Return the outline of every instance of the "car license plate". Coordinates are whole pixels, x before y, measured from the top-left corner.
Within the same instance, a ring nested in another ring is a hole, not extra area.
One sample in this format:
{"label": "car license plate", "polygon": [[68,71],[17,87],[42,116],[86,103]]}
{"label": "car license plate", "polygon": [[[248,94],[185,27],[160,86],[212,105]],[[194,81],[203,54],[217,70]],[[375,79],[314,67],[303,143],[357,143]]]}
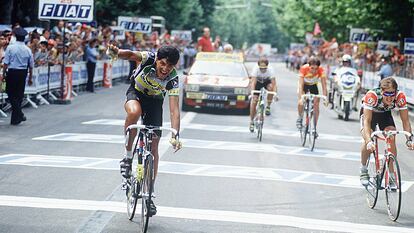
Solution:
{"label": "car license plate", "polygon": [[227,99],[228,97],[224,95],[211,95],[207,94],[207,99],[210,100],[226,101],[227,101]]}
{"label": "car license plate", "polygon": [[224,108],[224,104],[222,103],[206,103],[207,108],[208,107],[219,108]]}

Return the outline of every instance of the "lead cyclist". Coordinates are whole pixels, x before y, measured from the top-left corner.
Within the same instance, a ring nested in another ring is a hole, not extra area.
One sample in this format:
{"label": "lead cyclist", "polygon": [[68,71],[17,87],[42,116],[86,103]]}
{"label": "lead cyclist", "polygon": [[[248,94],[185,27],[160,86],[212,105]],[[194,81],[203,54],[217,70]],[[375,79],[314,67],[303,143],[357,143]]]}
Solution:
{"label": "lead cyclist", "polygon": [[[179,59],[179,52],[174,46],[163,46],[155,53],[144,51],[138,51],[124,50],[112,45],[108,45],[108,49],[112,57],[118,57],[126,60],[135,61],[139,66],[134,71],[130,78],[131,84],[126,93],[126,100],[124,107],[127,114],[124,126],[124,131],[126,131],[127,127],[138,122],[139,118],[142,117],[143,125],[162,126],[163,107],[163,100],[168,93],[171,124],[171,127],[177,131],[177,135],[172,134],[170,142],[176,151],[182,147],[182,143],[179,140],[180,120],[179,97],[179,80],[175,66]],[[125,148],[125,156],[120,162],[120,170],[123,177],[128,178],[131,176],[133,155],[132,148],[137,132],[136,128],[130,132],[128,143]],[[157,174],[159,157],[158,150],[159,141],[161,136],[161,131],[156,131],[156,137],[153,137],[152,150],[154,157],[154,181]],[[152,215],[156,215],[156,207],[151,199],[150,208]]]}

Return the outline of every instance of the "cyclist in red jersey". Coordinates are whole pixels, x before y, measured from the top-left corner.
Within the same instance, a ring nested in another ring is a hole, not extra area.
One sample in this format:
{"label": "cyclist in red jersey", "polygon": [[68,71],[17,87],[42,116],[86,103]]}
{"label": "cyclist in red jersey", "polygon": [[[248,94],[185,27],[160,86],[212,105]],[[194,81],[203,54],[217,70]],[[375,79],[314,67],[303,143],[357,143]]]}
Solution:
{"label": "cyclist in red jersey", "polygon": [[[325,97],[327,95],[326,78],[324,71],[322,67],[320,67],[320,61],[315,57],[310,57],[308,64],[303,65],[300,69],[299,73],[298,98],[299,98],[298,105],[298,117],[296,125],[299,129],[302,127],[303,111],[303,103],[301,99],[301,96],[309,91],[312,94],[319,95],[318,83],[320,82],[322,86],[322,92]],[[319,98],[314,98],[314,112],[315,126],[317,125],[319,113],[319,102],[320,102]],[[317,136],[317,132],[311,132]]]}

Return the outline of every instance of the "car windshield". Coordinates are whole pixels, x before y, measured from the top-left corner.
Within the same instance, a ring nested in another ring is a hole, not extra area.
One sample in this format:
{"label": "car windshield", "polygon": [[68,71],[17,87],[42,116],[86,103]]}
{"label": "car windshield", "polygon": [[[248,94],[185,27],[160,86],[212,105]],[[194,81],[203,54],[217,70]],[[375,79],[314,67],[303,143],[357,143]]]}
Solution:
{"label": "car windshield", "polygon": [[205,61],[196,61],[191,68],[190,73],[191,74],[213,75],[224,76],[231,76],[244,77],[248,76],[247,72],[243,64],[244,63],[227,62]]}

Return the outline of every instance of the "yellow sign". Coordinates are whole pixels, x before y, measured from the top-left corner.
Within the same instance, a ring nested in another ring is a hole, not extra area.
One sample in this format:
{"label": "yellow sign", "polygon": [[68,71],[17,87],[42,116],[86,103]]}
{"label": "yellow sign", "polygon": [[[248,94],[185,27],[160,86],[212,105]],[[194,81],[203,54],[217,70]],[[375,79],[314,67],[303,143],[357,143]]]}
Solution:
{"label": "yellow sign", "polygon": [[187,92],[186,94],[186,98],[191,99],[203,99],[203,97],[204,93],[191,92]]}
{"label": "yellow sign", "polygon": [[231,54],[227,53],[207,52],[199,52],[198,54],[197,52],[196,60],[208,61],[212,61],[231,62],[243,62],[243,54],[241,53],[235,53]]}
{"label": "yellow sign", "polygon": [[238,95],[237,98],[238,101],[244,101],[246,98],[246,96],[242,95]]}

